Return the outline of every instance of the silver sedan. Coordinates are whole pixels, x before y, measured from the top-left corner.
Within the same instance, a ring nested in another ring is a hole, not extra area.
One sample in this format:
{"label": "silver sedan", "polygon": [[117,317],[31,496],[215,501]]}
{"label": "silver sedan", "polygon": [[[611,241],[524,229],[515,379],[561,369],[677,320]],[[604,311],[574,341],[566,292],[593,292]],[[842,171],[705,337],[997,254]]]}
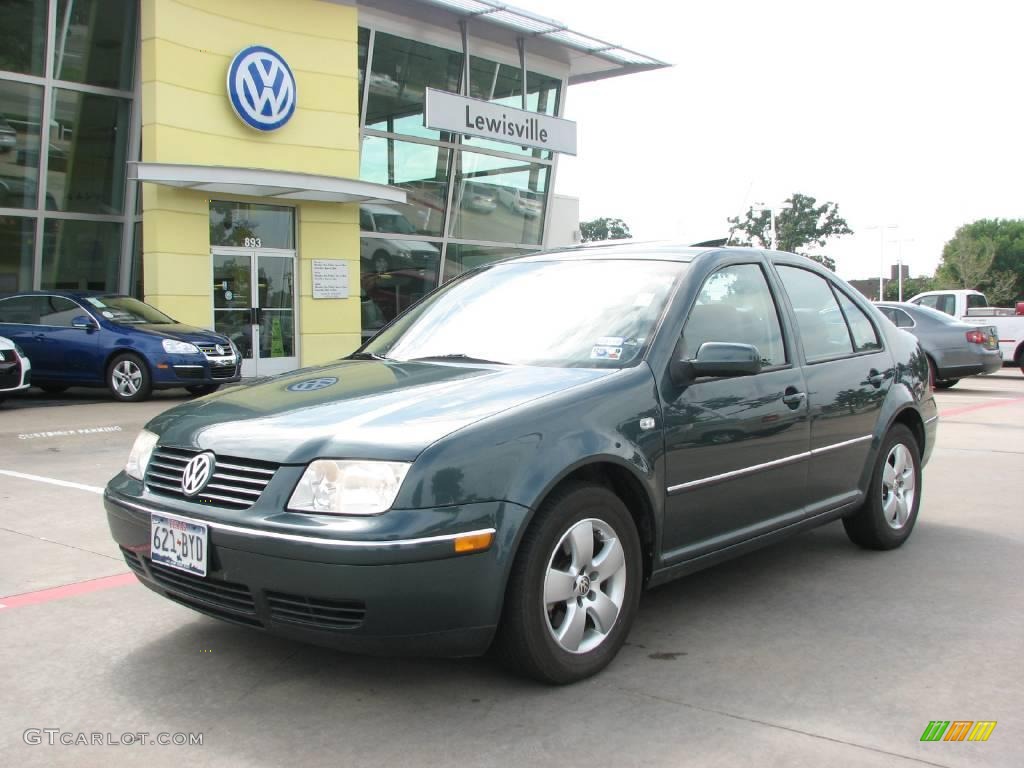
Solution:
{"label": "silver sedan", "polygon": [[928,358],[935,387],[942,389],[952,387],[963,377],[981,374],[991,374],[1002,367],[1002,356],[999,350],[997,329],[993,326],[977,326],[964,323],[946,314],[927,307],[905,303],[882,302],[877,304],[880,311],[898,327],[911,333],[917,337]]}

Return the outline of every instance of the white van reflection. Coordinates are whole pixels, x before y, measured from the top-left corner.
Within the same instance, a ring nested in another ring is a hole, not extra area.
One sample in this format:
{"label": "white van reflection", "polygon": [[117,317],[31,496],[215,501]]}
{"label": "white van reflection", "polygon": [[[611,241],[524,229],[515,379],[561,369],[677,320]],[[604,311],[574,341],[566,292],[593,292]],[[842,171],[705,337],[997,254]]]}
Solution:
{"label": "white van reflection", "polygon": [[536,218],[541,214],[543,197],[542,193],[533,192],[512,188],[498,188],[499,201],[513,211],[527,218]]}
{"label": "white van reflection", "polygon": [[[424,268],[434,267],[439,260],[440,251],[433,244],[424,241],[400,239],[393,237],[373,237],[363,234],[360,243],[360,256],[364,271],[380,273],[412,266]],[[360,207],[360,227],[363,232],[376,232],[392,234],[416,234],[416,229],[400,211],[384,205],[368,204]]]}

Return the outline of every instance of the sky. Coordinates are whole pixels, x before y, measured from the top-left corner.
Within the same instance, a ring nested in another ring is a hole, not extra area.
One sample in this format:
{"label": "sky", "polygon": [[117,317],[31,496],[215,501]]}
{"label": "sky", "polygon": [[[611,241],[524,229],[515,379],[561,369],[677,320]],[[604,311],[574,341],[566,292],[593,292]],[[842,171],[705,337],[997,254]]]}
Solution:
{"label": "sky", "polygon": [[672,63],[672,68],[569,87],[565,117],[579,122],[579,155],[560,157],[555,192],[580,197],[581,218],[616,217],[626,220],[636,238],[694,242],[727,235],[726,219],[757,203],[780,205],[793,191],[836,203],[855,234],[831,242],[823,251],[837,260],[837,272],[846,279],[877,277],[884,256],[886,277],[901,251],[912,276],[933,273],[944,245],[961,225],[982,218],[1024,216],[1024,65],[1021,32],[1024,28],[1024,3],[1016,1],[816,0],[681,0],[515,0],[515,5],[568,24],[570,28]]}

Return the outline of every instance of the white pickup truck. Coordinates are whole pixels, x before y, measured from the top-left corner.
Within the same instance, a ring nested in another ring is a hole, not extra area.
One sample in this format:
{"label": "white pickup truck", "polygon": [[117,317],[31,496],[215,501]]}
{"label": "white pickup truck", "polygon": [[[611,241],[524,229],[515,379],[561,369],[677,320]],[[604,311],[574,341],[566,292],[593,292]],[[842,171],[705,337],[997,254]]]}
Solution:
{"label": "white pickup truck", "polygon": [[1004,364],[1012,362],[1020,367],[1024,373],[1024,302],[1018,302],[1016,308],[1000,308],[990,307],[984,294],[974,290],[946,290],[925,292],[910,298],[909,303],[930,307],[950,315],[970,324],[995,326],[998,330],[1000,350],[1003,356]]}

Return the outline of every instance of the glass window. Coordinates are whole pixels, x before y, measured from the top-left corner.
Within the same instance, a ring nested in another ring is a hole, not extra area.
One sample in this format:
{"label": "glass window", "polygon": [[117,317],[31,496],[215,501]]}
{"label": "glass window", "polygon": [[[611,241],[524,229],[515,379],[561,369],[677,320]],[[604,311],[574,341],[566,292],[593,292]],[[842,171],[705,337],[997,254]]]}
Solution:
{"label": "glass window", "polygon": [[293,250],[295,246],[294,209],[290,207],[254,204],[229,201],[210,201],[210,246],[228,246]]}
{"label": "glass window", "polygon": [[45,45],[48,8],[47,0],[3,0],[0,4],[0,70],[43,76],[44,72]]}
{"label": "glass window", "polygon": [[530,244],[540,244],[542,239],[549,171],[548,166],[469,152],[458,152],[459,160],[454,178],[453,214],[450,235],[461,239]]}
{"label": "glass window", "polygon": [[363,138],[360,176],[361,180],[399,187],[407,192],[407,204],[388,204],[385,211],[381,205],[373,207],[380,212],[367,221],[365,211],[361,216],[361,225],[364,231],[379,231],[403,234],[419,234],[439,236],[443,233],[445,209],[447,204],[449,163],[450,150],[446,148],[371,136]]}
{"label": "glass window", "polygon": [[898,327],[903,328],[907,328],[914,327],[915,324],[911,317],[903,310],[891,307],[878,307],[884,316],[885,316]]}
{"label": "glass window", "polygon": [[864,352],[882,349],[876,330],[867,315],[844,293],[832,285],[850,330],[856,352]]}
{"label": "glass window", "polygon": [[[377,31],[374,40],[374,47],[369,78],[365,126],[377,130],[436,139],[441,138],[440,132],[424,127],[423,120],[426,87],[430,87],[455,93],[459,91],[463,58],[461,53]],[[443,139],[448,140],[449,134],[445,133]]]}
{"label": "glass window", "polygon": [[39,324],[39,319],[42,308],[41,297],[35,296],[19,296],[0,300],[0,323],[15,324]]}
{"label": "glass window", "polygon": [[399,239],[383,237],[369,237],[364,235],[360,242],[361,268],[361,296],[364,330],[373,330],[381,327],[438,286],[438,271],[441,249],[441,241],[404,241]]}
{"label": "glass window", "polygon": [[55,78],[124,90],[131,90],[136,32],[136,11],[139,0],[59,0],[57,8],[57,22],[54,61]]}
{"label": "glass window", "polygon": [[39,324],[56,327],[72,327],[73,318],[87,314],[84,309],[74,302],[66,298],[53,296],[38,297],[41,304]]}
{"label": "glass window", "polygon": [[140,300],[144,300],[145,296],[144,291],[144,262],[143,255],[142,222],[134,223],[133,240],[132,267],[130,282],[132,295]]}
{"label": "glass window", "polygon": [[973,308],[983,308],[988,306],[987,298],[983,295],[975,294],[969,294],[967,297],[967,309],[969,310]]}
{"label": "glass window", "polygon": [[360,27],[358,31],[358,92],[359,114],[362,115],[364,86],[370,35],[370,31],[366,28]]}
{"label": "glass window", "polygon": [[110,214],[120,214],[123,209],[130,111],[130,100],[57,89],[54,93],[53,116],[49,131],[50,142],[48,156],[47,189],[47,209]]}
{"label": "glass window", "polygon": [[794,309],[806,358],[810,361],[851,354],[853,350],[849,330],[834,294],[825,279],[807,270],[779,265],[778,270],[787,294]]}
{"label": "glass window", "polygon": [[0,207],[27,208],[37,208],[38,175],[43,88],[39,86],[0,80]]}
{"label": "glass window", "polygon": [[445,256],[444,282],[465,272],[495,261],[531,252],[525,249],[510,248],[498,246],[488,246],[453,244],[449,243]]}
{"label": "glass window", "polygon": [[756,265],[736,265],[717,271],[706,280],[683,329],[683,356],[688,359],[695,358],[701,345],[706,342],[720,342],[750,344],[757,348],[763,365],[767,367],[782,365],[787,362],[780,323],[775,303],[761,268]]}
{"label": "glass window", "polygon": [[0,295],[32,289],[36,220],[27,218],[0,216]]}
{"label": "glass window", "polygon": [[155,308],[136,299],[117,295],[95,297],[89,297],[85,300],[108,319],[121,324],[174,324],[175,321]]}
{"label": "glass window", "polygon": [[45,221],[41,287],[46,289],[116,291],[118,287],[119,265],[121,246],[121,223],[72,220],[49,220]]}
{"label": "glass window", "polygon": [[366,351],[401,360],[455,356],[521,365],[568,367],[621,367],[640,359],[675,283],[688,266],[679,262],[644,260],[581,260],[563,261],[519,260],[505,264],[498,264],[447,285],[383,332],[368,347]]}

